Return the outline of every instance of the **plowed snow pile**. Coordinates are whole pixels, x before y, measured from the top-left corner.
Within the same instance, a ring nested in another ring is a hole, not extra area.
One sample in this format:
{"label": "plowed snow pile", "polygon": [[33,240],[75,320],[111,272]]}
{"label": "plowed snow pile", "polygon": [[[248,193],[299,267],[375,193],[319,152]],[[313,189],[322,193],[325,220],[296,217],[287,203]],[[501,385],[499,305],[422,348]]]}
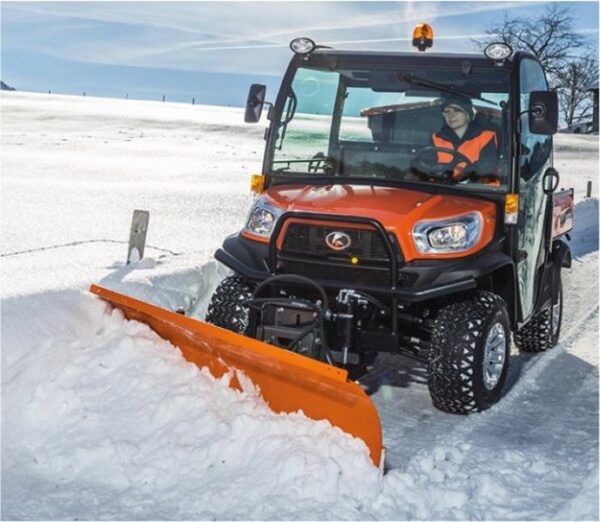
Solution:
{"label": "plowed snow pile", "polygon": [[[223,108],[12,93],[2,95],[2,519],[598,519],[598,199],[583,199],[587,178],[597,179],[598,145],[596,137],[557,135],[557,159],[564,185],[577,188],[576,229],[570,246],[577,257],[564,279],[565,313],[561,343],[550,353],[533,356],[514,353],[505,398],[490,411],[467,417],[448,416],[432,408],[421,367],[399,357],[382,357],[370,382],[384,428],[384,443],[388,449],[387,473],[381,477],[370,461],[364,444],[323,422],[314,422],[299,414],[273,414],[250,387],[243,393],[228,389],[227,378],[218,380],[184,361],[179,352],[144,325],[127,320],[84,290],[95,281],[172,309],[180,306],[202,318],[210,293],[227,272],[210,258],[225,236],[238,230],[245,218],[248,204],[248,173],[260,170],[262,128],[241,126],[242,111]],[[124,267],[130,216],[135,207],[152,211],[146,259]]]}

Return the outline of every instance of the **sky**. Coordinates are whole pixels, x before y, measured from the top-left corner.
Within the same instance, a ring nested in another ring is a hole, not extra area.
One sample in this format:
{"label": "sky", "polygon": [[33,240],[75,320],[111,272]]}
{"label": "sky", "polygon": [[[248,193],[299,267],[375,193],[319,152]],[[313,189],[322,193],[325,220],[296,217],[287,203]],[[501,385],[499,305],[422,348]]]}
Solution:
{"label": "sky", "polygon": [[[542,1],[478,2],[180,2],[4,2],[0,3],[1,25],[1,76],[3,81],[18,90],[109,97],[175,101],[243,107],[250,83],[267,84],[267,99],[273,100],[291,54],[288,43],[296,36],[309,36],[318,43],[349,49],[411,51],[412,29],[416,23],[425,22],[433,26],[435,37],[434,50],[444,52],[472,52],[475,48],[470,38],[482,37],[488,25],[504,16],[532,16],[550,4]],[[570,7],[576,30],[598,41],[598,2],[559,2]]]}

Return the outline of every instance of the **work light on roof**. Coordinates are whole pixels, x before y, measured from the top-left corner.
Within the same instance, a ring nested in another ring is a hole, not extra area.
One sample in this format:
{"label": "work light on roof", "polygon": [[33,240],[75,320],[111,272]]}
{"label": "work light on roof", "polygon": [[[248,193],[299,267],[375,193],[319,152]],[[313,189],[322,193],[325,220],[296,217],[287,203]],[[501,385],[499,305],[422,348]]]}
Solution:
{"label": "work light on roof", "polygon": [[510,57],[513,51],[511,47],[507,44],[502,42],[495,42],[488,45],[484,50],[485,56],[495,61],[502,61]]}
{"label": "work light on roof", "polygon": [[294,53],[302,55],[310,54],[314,50],[316,46],[315,42],[309,38],[305,37],[301,37],[295,39],[291,41],[290,46],[291,49]]}

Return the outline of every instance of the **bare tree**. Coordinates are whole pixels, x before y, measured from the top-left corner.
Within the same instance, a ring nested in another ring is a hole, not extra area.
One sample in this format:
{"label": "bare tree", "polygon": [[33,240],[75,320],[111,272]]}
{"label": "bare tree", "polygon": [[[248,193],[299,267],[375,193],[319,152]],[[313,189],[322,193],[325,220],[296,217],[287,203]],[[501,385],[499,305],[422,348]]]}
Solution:
{"label": "bare tree", "polygon": [[515,50],[527,51],[537,56],[552,81],[554,80],[554,76],[574,54],[573,51],[582,48],[586,43],[586,38],[574,31],[573,20],[568,7],[562,7],[552,4],[536,17],[516,17],[510,18],[505,15],[503,20],[489,26],[486,30],[488,37],[482,40],[473,40],[480,48],[494,41],[501,41],[508,44]]}
{"label": "bare tree", "polygon": [[580,58],[570,61],[561,69],[555,74],[558,85],[557,90],[560,102],[561,111],[567,125],[569,127],[576,123],[592,118],[593,110],[593,103],[592,98],[588,90],[593,83],[598,81],[599,68],[598,67],[598,60],[595,54],[589,53]]}
{"label": "bare tree", "polygon": [[569,7],[552,4],[536,17],[509,17],[505,15],[502,20],[492,24],[486,30],[487,38],[473,41],[481,48],[492,42],[501,41],[511,46],[513,50],[527,51],[537,56],[546,72],[551,89],[557,90],[562,115],[568,127],[583,120],[590,118],[593,111],[592,95],[587,91],[589,87],[598,77],[598,63],[597,54],[587,39],[575,31],[573,19]]}

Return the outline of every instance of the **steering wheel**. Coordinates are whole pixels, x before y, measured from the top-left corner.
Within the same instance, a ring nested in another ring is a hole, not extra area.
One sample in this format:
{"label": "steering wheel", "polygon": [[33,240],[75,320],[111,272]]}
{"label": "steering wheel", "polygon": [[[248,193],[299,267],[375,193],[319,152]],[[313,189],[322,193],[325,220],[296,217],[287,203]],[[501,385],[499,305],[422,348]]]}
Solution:
{"label": "steering wheel", "polygon": [[[438,181],[451,182],[457,182],[469,179],[473,176],[468,171],[472,172],[476,170],[474,163],[465,155],[453,149],[441,147],[427,146],[419,151],[413,159],[411,163],[412,167],[421,173],[433,178]],[[464,162],[466,165],[462,171],[467,171],[467,175],[462,173],[458,176],[454,176],[453,169],[450,164]],[[446,153],[453,156],[453,163],[438,163],[438,153]]]}

